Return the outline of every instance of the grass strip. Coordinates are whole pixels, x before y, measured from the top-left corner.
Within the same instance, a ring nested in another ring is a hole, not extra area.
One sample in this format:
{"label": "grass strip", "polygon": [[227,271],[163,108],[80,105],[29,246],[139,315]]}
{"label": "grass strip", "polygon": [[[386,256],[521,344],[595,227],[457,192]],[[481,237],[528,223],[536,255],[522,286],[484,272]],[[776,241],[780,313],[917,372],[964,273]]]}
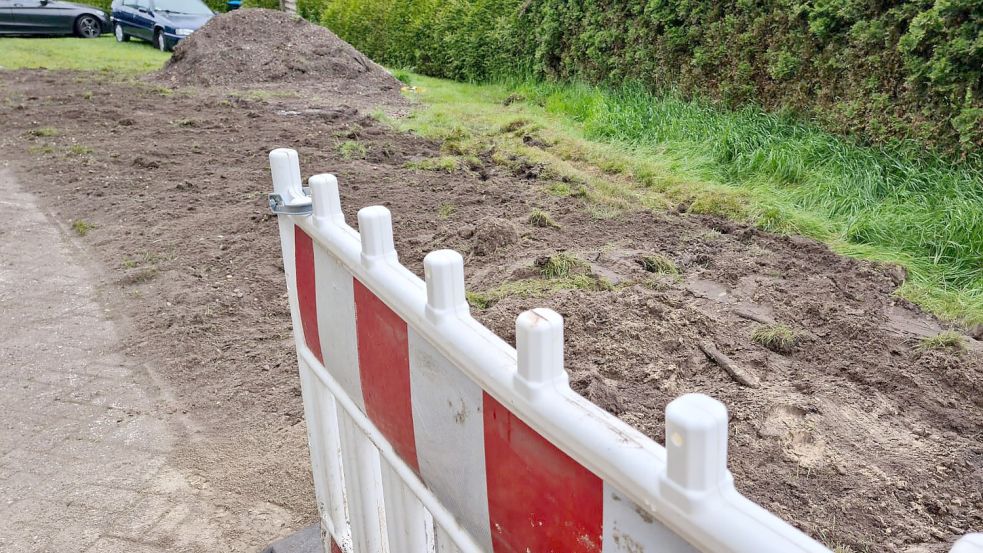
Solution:
{"label": "grass strip", "polygon": [[0,42],[0,70],[23,69],[78,70],[133,75],[159,70],[171,55],[161,52],[149,43],[134,39],[125,43],[117,43],[111,34],[94,39],[81,39],[72,37],[56,38],[3,38]]}
{"label": "grass strip", "polygon": [[636,86],[613,90],[590,86],[520,82],[478,85],[424,77],[404,70],[398,72],[409,96],[420,101],[420,108],[406,118],[388,121],[397,128],[442,141],[446,155],[481,156],[519,172],[533,165],[546,194],[583,197],[591,214],[602,219],[630,209],[678,209],[716,215],[751,224],[775,233],[803,235],[821,240],[843,255],[905,266],[909,276],[897,293],[945,319],[968,324],[983,324],[983,172],[970,164],[956,165],[904,146],[866,147],[789,118],[752,109],[729,111],[670,95],[656,96]]}

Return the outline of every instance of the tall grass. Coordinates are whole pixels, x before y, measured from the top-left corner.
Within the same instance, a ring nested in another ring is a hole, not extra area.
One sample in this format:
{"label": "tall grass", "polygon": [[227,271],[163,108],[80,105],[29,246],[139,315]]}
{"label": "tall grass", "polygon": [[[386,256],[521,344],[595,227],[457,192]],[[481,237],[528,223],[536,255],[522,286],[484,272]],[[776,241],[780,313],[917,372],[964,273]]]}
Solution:
{"label": "tall grass", "polygon": [[725,185],[751,189],[816,215],[831,223],[817,238],[893,250],[947,286],[983,290],[983,172],[970,164],[954,165],[904,144],[890,147],[865,147],[789,118],[751,108],[728,112],[697,101],[687,101],[673,95],[655,95],[636,85],[613,91],[581,85],[525,84],[515,86],[527,98],[544,106],[547,111],[568,116],[582,125],[588,138],[622,144],[633,149],[657,150],[681,163],[686,171]]}
{"label": "tall grass", "polygon": [[[957,165],[906,145],[870,147],[830,134],[793,117],[750,108],[730,111],[670,94],[656,95],[636,85],[613,90],[594,86],[521,81],[491,85],[463,84],[413,76],[426,92],[420,96],[431,108],[412,117],[407,126],[430,136],[458,140],[462,133],[482,134],[500,148],[511,148],[525,155],[557,156],[601,168],[614,177],[595,183],[609,188],[599,193],[657,209],[661,201],[677,202],[692,197],[692,210],[745,220],[774,232],[806,235],[826,242],[843,254],[905,265],[910,277],[899,293],[943,317],[971,323],[983,323],[983,173],[979,159]],[[500,133],[519,117],[555,145],[543,152],[508,143]],[[506,96],[523,100],[502,106]]]}

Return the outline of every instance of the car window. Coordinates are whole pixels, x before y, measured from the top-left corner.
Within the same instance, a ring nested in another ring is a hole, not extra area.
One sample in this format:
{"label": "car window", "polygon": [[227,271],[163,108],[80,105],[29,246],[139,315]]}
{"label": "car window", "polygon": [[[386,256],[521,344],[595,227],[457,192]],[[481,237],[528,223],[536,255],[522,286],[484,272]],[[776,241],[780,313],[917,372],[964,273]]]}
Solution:
{"label": "car window", "polygon": [[212,13],[209,7],[199,0],[155,0],[155,10],[177,13],[200,15],[207,15]]}
{"label": "car window", "polygon": [[13,3],[13,0],[0,0],[0,8],[7,8],[12,7]]}
{"label": "car window", "polygon": [[136,7],[139,9],[144,9],[149,10],[150,8],[150,4],[149,0],[136,0]]}

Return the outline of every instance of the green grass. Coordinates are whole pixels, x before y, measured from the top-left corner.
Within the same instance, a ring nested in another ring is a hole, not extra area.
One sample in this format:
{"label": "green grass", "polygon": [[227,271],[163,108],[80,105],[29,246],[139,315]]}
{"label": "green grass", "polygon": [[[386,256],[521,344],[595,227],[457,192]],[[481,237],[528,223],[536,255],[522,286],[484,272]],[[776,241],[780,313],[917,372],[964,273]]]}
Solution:
{"label": "green grass", "polygon": [[668,257],[662,254],[651,254],[642,256],[638,261],[645,271],[653,273],[671,275],[676,275],[680,272],[678,267],[674,261]]}
{"label": "green grass", "polygon": [[467,300],[472,307],[479,309],[485,309],[507,297],[519,297],[524,298],[545,297],[558,291],[566,290],[610,291],[616,289],[610,282],[603,278],[588,274],[583,273],[574,275],[569,275],[558,277],[529,279],[506,282],[499,286],[483,292],[470,292],[466,294]]}
{"label": "green grass", "polygon": [[55,137],[60,134],[58,130],[52,127],[39,127],[41,128],[33,129],[27,133],[30,135],[36,137]]}
{"label": "green grass", "polygon": [[774,324],[756,328],[753,332],[751,336],[752,341],[772,351],[782,354],[787,354],[792,352],[800,339],[791,328],[781,324]]}
{"label": "green grass", "polygon": [[413,76],[412,72],[406,69],[395,69],[391,71],[394,78],[400,81],[405,85],[409,86],[413,84]]}
{"label": "green grass", "polygon": [[456,210],[456,205],[449,203],[441,203],[438,207],[438,217],[442,219],[446,219],[453,215]]}
{"label": "green grass", "polygon": [[925,350],[937,350],[950,349],[961,352],[966,350],[966,344],[961,334],[951,331],[944,331],[934,336],[923,338],[918,345],[918,349]]}
{"label": "green grass", "polygon": [[534,208],[531,212],[528,218],[528,221],[531,225],[542,228],[560,228],[559,224],[555,222],[551,215],[547,212],[538,208]]}
{"label": "green grass", "polygon": [[86,221],[82,220],[74,220],[71,225],[71,227],[79,236],[84,237],[96,226]]}
{"label": "green grass", "polygon": [[132,75],[154,71],[161,68],[170,55],[153,48],[150,44],[137,40],[133,40],[127,43],[117,43],[112,36],[104,36],[96,39],[58,38],[5,38],[0,41],[0,69],[42,68],[47,69],[64,69],[88,71],[98,71]]}
{"label": "green grass", "polygon": [[68,154],[76,156],[82,156],[90,154],[94,151],[90,148],[80,144],[72,144],[68,149]]}
{"label": "green grass", "polygon": [[388,121],[395,127],[443,142],[447,155],[484,155],[495,163],[515,171],[532,164],[542,167],[539,178],[545,194],[581,197],[592,216],[603,219],[640,208],[710,214],[750,223],[768,231],[814,237],[845,255],[906,266],[910,277],[896,293],[947,319],[970,324],[983,323],[983,170],[970,164],[957,166],[901,146],[875,148],[862,146],[786,117],[751,109],[728,111],[669,95],[657,96],[633,86],[614,91],[597,87],[520,82],[476,85],[414,75],[409,76],[418,89],[411,94],[423,107],[406,118]]}
{"label": "green grass", "polygon": [[365,145],[357,141],[349,140],[338,145],[338,150],[343,159],[349,160],[356,159],[364,159],[367,155],[367,149]]}
{"label": "green grass", "polygon": [[541,275],[547,279],[556,279],[570,276],[571,274],[582,273],[589,269],[589,264],[583,260],[573,255],[565,253],[558,253],[541,260],[538,264]]}
{"label": "green grass", "polygon": [[56,153],[57,149],[54,145],[48,144],[41,145],[36,145],[28,147],[28,151],[33,154],[51,154]]}

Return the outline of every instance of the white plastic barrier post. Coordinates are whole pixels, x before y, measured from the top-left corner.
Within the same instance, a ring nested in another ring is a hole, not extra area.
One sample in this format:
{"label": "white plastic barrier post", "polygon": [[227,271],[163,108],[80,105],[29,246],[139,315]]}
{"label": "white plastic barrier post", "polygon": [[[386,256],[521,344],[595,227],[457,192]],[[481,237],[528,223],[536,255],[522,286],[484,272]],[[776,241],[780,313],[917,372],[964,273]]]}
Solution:
{"label": "white plastic barrier post", "polygon": [[671,402],[666,409],[666,445],[667,455],[666,470],[661,479],[662,494],[680,510],[689,513],[699,508],[713,495],[732,485],[732,478],[727,468],[727,448],[728,420],[726,408],[720,402],[701,394],[686,394]]}
{"label": "white plastic barrier post", "polygon": [[563,318],[553,310],[540,308],[524,312],[517,317],[516,325],[517,370],[515,376],[515,386],[522,393],[531,399],[540,391],[549,392],[568,388],[569,384],[568,374],[564,368],[563,349]]}
{"label": "white plastic barrier post", "polygon": [[[376,205],[358,211],[359,234],[344,221],[336,178],[322,174],[310,178],[310,197],[303,190],[296,152],[279,148],[269,154],[275,186],[269,205],[277,213],[307,420],[318,504],[326,535],[325,550],[334,553],[490,553],[494,551],[588,553],[829,553],[828,549],[739,494],[727,469],[727,408],[702,394],[686,394],[667,406],[665,448],[570,390],[563,357],[563,320],[554,310],[534,308],[517,316],[515,349],[473,319],[465,296],[463,257],[449,249],[432,252],[424,258],[425,282],[398,263],[389,209]],[[980,535],[968,535],[953,548],[953,553],[983,553]]]}
{"label": "white plastic barrier post", "polygon": [[983,553],[983,533],[975,533],[973,534],[969,534],[957,541],[950,553]]}

